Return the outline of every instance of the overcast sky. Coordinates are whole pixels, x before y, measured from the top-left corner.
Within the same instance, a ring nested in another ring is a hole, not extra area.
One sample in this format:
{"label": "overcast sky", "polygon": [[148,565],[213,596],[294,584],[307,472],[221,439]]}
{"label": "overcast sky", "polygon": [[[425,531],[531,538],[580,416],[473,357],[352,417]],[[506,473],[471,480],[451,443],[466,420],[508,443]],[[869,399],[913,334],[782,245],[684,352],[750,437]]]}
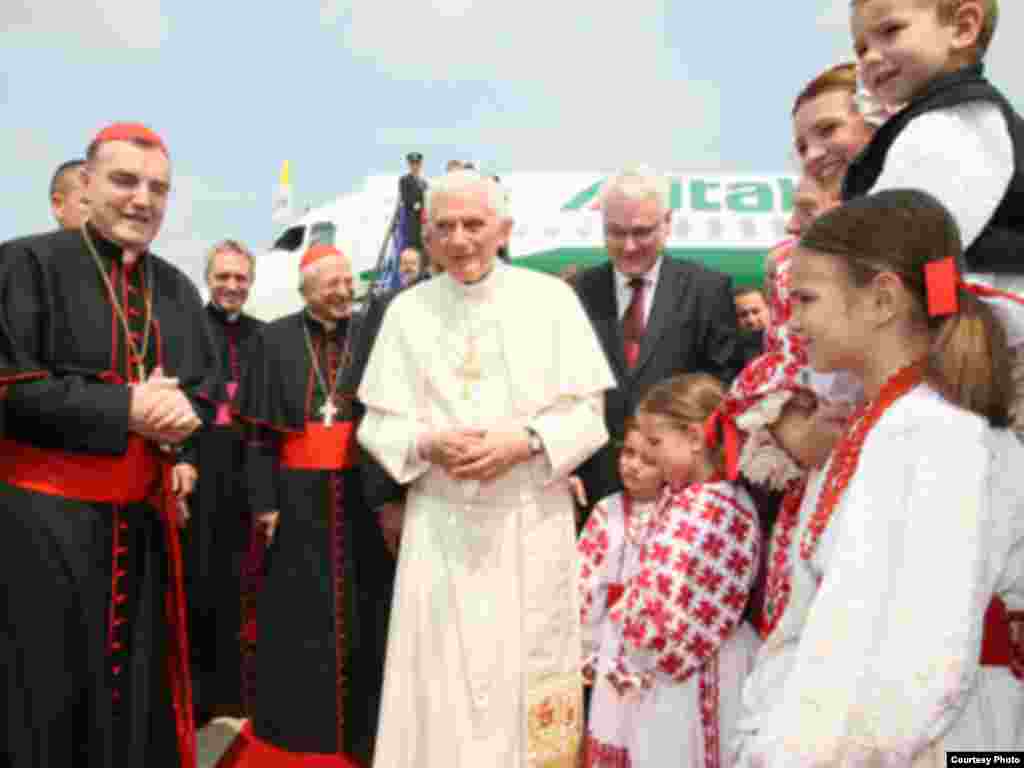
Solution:
{"label": "overcast sky", "polygon": [[[0,0],[0,106],[0,240],[52,228],[47,199],[48,178],[59,162],[81,154],[94,132],[115,119],[144,121],[164,136],[175,164],[169,213],[155,250],[197,276],[204,248],[224,236],[243,240],[258,251],[267,248],[277,230],[269,218],[280,161],[290,160],[297,207],[321,204],[356,187],[368,173],[403,173],[406,151],[423,151],[427,176],[439,173],[450,157],[470,158],[489,171],[604,170],[641,163],[676,171],[770,172],[791,169],[789,108],[798,89],[820,70],[849,56],[848,2],[702,2],[651,0],[604,4],[593,0],[296,0],[274,3],[228,0]],[[989,77],[1024,110],[1024,57],[1016,41],[1024,27],[1022,3],[1003,1],[1002,16],[987,66]]]}

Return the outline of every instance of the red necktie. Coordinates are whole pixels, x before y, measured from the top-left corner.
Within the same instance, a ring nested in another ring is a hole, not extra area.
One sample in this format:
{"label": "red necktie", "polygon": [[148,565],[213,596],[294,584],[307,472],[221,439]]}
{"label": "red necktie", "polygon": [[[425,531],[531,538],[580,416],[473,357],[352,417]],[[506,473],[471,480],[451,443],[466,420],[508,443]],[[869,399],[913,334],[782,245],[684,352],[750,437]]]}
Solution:
{"label": "red necktie", "polygon": [[643,278],[634,277],[628,282],[633,291],[631,300],[623,319],[624,354],[628,367],[633,368],[637,361],[643,336],[645,331],[645,311],[644,298],[646,282]]}

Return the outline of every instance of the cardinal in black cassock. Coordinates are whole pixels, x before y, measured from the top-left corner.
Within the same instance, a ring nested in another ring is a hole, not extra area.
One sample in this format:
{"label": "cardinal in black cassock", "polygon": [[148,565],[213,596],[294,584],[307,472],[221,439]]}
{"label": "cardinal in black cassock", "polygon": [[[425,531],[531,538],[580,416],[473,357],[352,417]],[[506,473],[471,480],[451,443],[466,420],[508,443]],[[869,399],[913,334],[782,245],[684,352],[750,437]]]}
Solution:
{"label": "cardinal in black cassock", "polygon": [[4,402],[5,429],[0,451],[0,686],[4,700],[0,764],[14,768],[146,766],[195,766],[177,509],[169,445],[182,443],[221,398],[216,358],[197,290],[182,272],[147,250],[161,225],[171,170],[165,146],[156,133],[136,124],[117,124],[99,133],[88,151],[87,187],[92,219],[83,228],[29,237],[0,245],[0,360],[13,374],[45,371],[45,378],[11,384]]}
{"label": "cardinal in black cassock", "polygon": [[260,350],[239,395],[238,412],[251,433],[247,471],[251,509],[273,531],[257,606],[256,691],[252,723],[242,735],[247,741],[236,766],[369,765],[376,724],[386,626],[379,604],[390,599],[388,554],[362,489],[357,443],[352,439],[358,414],[352,397],[362,365],[378,319],[349,318],[353,274],[348,259],[331,246],[312,246],[302,259],[302,291],[308,307],[268,325],[261,336]]}
{"label": "cardinal in black cassock", "polygon": [[188,597],[194,700],[198,725],[215,716],[241,716],[245,713],[242,677],[241,630],[243,561],[250,544],[251,520],[244,475],[245,445],[241,429],[233,422],[230,403],[246,373],[264,323],[242,312],[253,277],[252,257],[242,244],[229,240],[213,246],[205,274],[211,299],[206,307],[206,318],[218,352],[227,398],[218,407],[214,421],[195,435],[182,460],[194,466],[199,478],[189,502],[191,513],[185,536],[186,589]]}
{"label": "cardinal in black cassock", "polygon": [[[0,358],[0,401],[6,396],[9,386],[20,381],[27,381],[45,377],[47,375],[45,371],[22,371],[8,361]],[[0,436],[4,435],[4,410],[0,406]],[[0,321],[0,337],[9,337],[9,332]]]}

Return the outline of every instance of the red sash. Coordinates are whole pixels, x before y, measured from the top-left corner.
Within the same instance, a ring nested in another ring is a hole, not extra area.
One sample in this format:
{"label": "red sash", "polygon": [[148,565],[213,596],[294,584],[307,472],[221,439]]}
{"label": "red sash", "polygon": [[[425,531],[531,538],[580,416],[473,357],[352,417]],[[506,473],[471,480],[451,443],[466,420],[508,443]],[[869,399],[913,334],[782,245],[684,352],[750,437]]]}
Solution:
{"label": "red sash", "polygon": [[354,452],[351,448],[352,436],[354,425],[352,421],[338,422],[327,428],[321,422],[309,421],[303,433],[287,433],[282,436],[280,455],[281,466],[291,469],[306,470],[340,470],[354,466]]}
{"label": "red sash", "polygon": [[992,599],[985,613],[981,650],[979,663],[983,666],[1007,666],[1016,678],[1024,680],[1024,649],[1014,642],[1010,629],[1010,623],[1024,621],[1024,612],[1007,612],[1004,602],[997,596]]}
{"label": "red sash", "polygon": [[59,450],[45,449],[8,439],[0,439],[0,480],[23,489],[82,501],[121,504],[137,503],[146,500],[160,476],[160,461],[153,447],[138,435],[129,435],[127,451],[121,456],[108,456],[74,453]]}
{"label": "red sash", "polygon": [[166,618],[171,635],[167,661],[179,750],[183,768],[192,768],[196,763],[196,754],[181,548],[178,533],[178,504],[172,489],[172,465],[170,456],[163,457],[153,445],[137,435],[129,435],[127,451],[121,456],[88,455],[41,448],[8,439],[0,439],[0,481],[23,489],[80,501],[123,505],[149,501],[160,514],[168,550],[170,581],[165,601]]}

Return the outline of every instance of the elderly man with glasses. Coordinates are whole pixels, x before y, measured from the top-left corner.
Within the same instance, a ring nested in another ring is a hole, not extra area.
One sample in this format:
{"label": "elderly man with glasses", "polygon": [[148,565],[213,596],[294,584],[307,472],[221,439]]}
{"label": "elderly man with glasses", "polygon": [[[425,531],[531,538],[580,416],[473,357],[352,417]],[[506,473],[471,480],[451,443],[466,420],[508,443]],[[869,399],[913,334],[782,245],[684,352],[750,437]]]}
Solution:
{"label": "elderly man with glasses", "polygon": [[580,474],[589,504],[621,488],[615,461],[615,444],[622,438],[624,421],[634,410],[639,399],[651,385],[673,375],[690,372],[708,372],[728,384],[743,365],[743,353],[737,341],[737,328],[730,277],[692,262],[671,258],[664,252],[671,218],[668,178],[644,168],[624,171],[609,179],[602,192],[601,205],[608,262],[582,272],[574,285],[614,371],[618,384],[605,398],[605,419],[612,441],[581,467]]}

